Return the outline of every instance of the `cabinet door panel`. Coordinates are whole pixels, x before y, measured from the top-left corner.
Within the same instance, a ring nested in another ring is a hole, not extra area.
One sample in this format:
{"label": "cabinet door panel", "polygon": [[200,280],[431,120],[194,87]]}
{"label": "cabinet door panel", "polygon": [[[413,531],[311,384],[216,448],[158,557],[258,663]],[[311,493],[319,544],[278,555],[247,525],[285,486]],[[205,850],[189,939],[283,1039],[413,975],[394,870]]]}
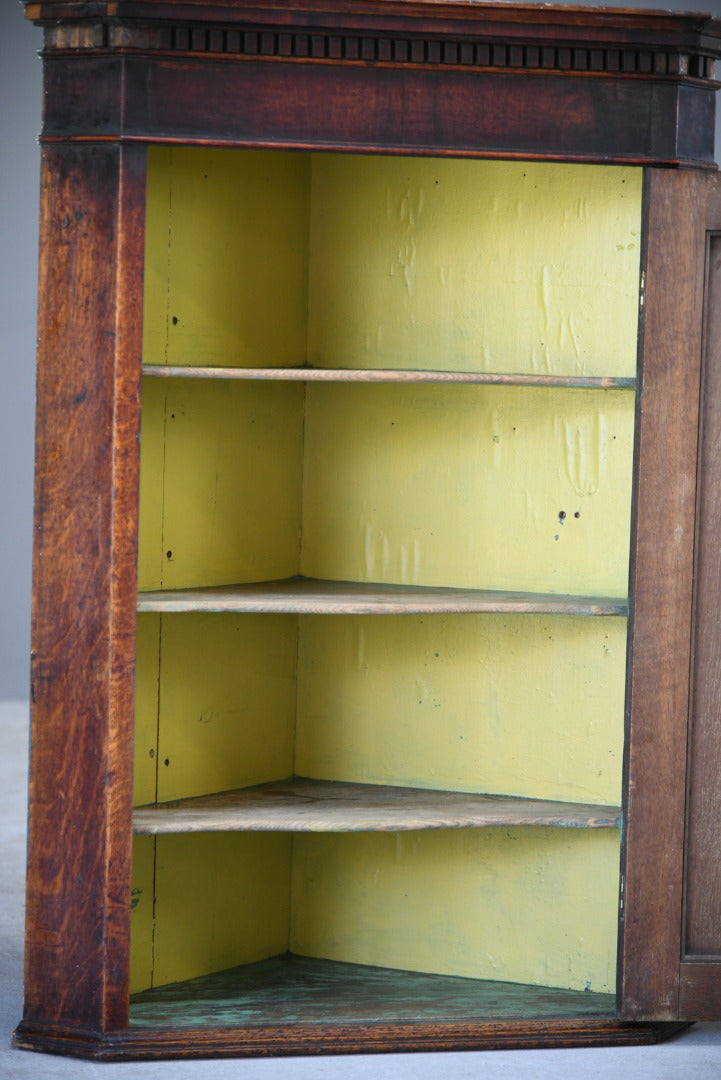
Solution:
{"label": "cabinet door panel", "polygon": [[684,886],[684,915],[679,1013],[684,1017],[709,1019],[721,1016],[721,784],[721,628],[718,615],[721,604],[721,397],[721,234],[708,232],[705,310],[705,327],[696,530],[694,625],[693,629],[689,755]]}
{"label": "cabinet door panel", "polygon": [[682,897],[685,765],[688,707],[697,444],[703,297],[705,206],[708,188],[704,176],[648,170],[644,195],[646,240],[642,266],[646,282],[640,373],[643,385],[637,410],[636,459],[631,561],[631,607],[627,705],[627,787],[624,827],[624,905],[622,911],[620,980],[621,1014],[630,1019],[671,1019],[677,1017]]}

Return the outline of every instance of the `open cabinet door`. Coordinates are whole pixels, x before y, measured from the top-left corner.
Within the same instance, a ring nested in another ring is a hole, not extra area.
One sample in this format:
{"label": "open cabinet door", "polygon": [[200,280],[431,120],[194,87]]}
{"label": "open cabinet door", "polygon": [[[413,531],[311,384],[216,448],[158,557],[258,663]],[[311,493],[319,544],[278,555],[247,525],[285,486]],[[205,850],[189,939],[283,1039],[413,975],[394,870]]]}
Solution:
{"label": "open cabinet door", "polygon": [[721,189],[717,175],[647,171],[645,191],[645,233],[642,287],[641,380],[637,421],[637,462],[631,581],[632,652],[628,665],[627,724],[627,783],[621,923],[620,1013],[632,1019],[718,1019],[721,1015]]}

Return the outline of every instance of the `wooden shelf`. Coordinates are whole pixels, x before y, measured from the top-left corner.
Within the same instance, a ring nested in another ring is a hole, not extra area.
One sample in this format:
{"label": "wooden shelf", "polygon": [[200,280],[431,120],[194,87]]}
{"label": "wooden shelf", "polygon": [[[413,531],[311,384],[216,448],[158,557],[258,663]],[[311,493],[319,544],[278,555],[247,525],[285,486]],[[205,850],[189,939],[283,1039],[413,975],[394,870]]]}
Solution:
{"label": "wooden shelf", "polygon": [[142,368],[146,377],[163,378],[340,382],[470,384],[543,387],[549,388],[636,389],[636,379],[632,377],[557,375],[537,373],[511,373],[448,371],[405,369],[361,369],[300,367],[296,368],[257,368],[194,366],[147,365]]}
{"label": "wooden shelf", "polygon": [[138,596],[137,612],[205,612],[331,614],[395,614],[518,613],[625,616],[629,612],[626,599],[589,597],[507,591],[455,589],[384,584],[338,582],[295,577],[285,580],[229,586],[142,592]]}
{"label": "wooden shelf", "polygon": [[440,828],[464,828],[520,826],[615,829],[620,827],[621,812],[619,807],[399,787],[291,778],[287,780],[236,790],[137,808],[133,816],[133,829],[136,834],[157,834],[214,831],[356,832],[363,831],[407,831]]}
{"label": "wooden shelf", "polygon": [[335,1024],[382,1019],[386,1021],[517,1017],[554,1019],[577,1016],[614,1017],[615,996],[587,990],[578,991],[408,971],[303,957],[290,954],[138,993],[131,998],[130,1029],[137,1032],[147,1026],[152,1028],[199,1027],[208,1023],[244,1025],[327,1022]]}

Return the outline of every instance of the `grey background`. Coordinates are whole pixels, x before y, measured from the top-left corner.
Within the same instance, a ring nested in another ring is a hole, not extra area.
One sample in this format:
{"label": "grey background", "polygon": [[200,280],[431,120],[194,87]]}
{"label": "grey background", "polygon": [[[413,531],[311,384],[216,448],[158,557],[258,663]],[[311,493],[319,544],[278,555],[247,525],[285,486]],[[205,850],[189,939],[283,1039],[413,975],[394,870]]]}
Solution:
{"label": "grey background", "polygon": [[[34,384],[39,166],[39,154],[36,138],[41,122],[41,64],[36,54],[41,46],[41,31],[24,20],[20,0],[0,0],[0,699],[26,698],[29,684],[30,577],[32,529],[32,487]],[[703,10],[721,16],[721,0],[672,0],[674,10]],[[664,7],[658,0],[636,0],[635,6],[646,8]],[[604,6],[634,7],[634,0],[627,1]],[[721,146],[720,127],[717,123],[717,146]]]}

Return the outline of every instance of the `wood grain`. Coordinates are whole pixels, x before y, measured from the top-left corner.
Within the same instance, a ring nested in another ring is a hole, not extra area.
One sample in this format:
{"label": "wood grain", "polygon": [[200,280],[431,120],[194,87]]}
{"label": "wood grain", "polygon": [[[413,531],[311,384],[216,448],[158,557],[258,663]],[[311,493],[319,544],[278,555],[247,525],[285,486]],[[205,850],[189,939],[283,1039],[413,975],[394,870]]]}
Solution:
{"label": "wood grain", "polygon": [[632,546],[630,641],[627,696],[627,757],[623,868],[625,890],[619,975],[622,1014],[628,1018],[673,1018],[677,1016],[680,945],[687,719],[688,708],[701,343],[704,273],[704,237],[708,181],[698,174],[649,170],[645,192],[646,246],[642,267],[646,275],[645,316],[640,375],[643,388],[638,405]]}
{"label": "wood grain", "polygon": [[721,858],[709,856],[721,853],[721,732],[718,720],[721,710],[721,628],[718,617],[721,601],[721,445],[719,422],[721,415],[721,237],[711,236],[708,249],[702,419],[701,425],[696,547],[691,732],[689,763],[689,804],[687,812],[685,926],[684,954],[688,957],[714,955],[721,961]]}
{"label": "wood grain", "polygon": [[[203,54],[167,56],[160,50],[148,56],[133,54],[125,56],[123,109],[106,111],[86,99],[94,85],[105,86],[117,58],[111,55],[48,54],[46,64],[49,72],[61,62],[72,85],[60,96],[61,77],[53,78],[54,91],[46,107],[45,139],[97,138],[223,146],[318,148],[368,152],[445,153],[468,157],[713,167],[713,91],[673,79],[665,82],[643,77],[632,83],[624,73],[583,73],[583,78],[569,79],[567,72],[515,71],[508,65],[495,70],[456,68],[449,79],[447,70],[420,65],[410,69],[361,63],[339,66],[326,60],[299,65],[251,58],[229,65],[226,58]],[[685,129],[689,111],[695,121],[693,141],[679,145],[679,117]],[[212,99],[212,117],[206,107]]]}
{"label": "wood grain", "polygon": [[280,581],[191,589],[141,592],[138,597],[137,612],[271,612],[317,614],[403,614],[482,613],[486,612],[625,616],[628,606],[624,599],[445,588],[418,587],[392,584],[335,582],[296,577]]}
{"label": "wood grain", "polygon": [[[224,0],[34,0],[25,11],[47,27],[40,289],[32,683],[32,734],[25,1013],[15,1045],[96,1058],[339,1052],[653,1041],[679,1027],[595,1019],[316,1023],[136,1030],[128,1028],[128,948],[138,423],[142,308],[144,154],[136,145],[154,141],[575,161],[713,165],[713,108],[710,62],[719,52],[720,24],[705,17],[413,0],[307,0],[280,5]],[[628,1018],[697,1015],[717,1009],[717,964],[679,964],[687,720],[688,716],[705,215],[708,187],[698,175],[657,171],[648,176],[644,267],[648,284],[638,416],[629,677],[624,919],[620,973],[621,1013]],[[426,591],[304,583],[291,601],[286,587],[157,594],[141,597],[141,610],[520,611],[625,614],[625,601],[488,593]],[[699,786],[691,795],[690,875],[699,875],[697,806],[705,802]],[[707,928],[711,914],[694,915],[699,876],[689,886],[689,924]],[[286,40],[308,38],[309,53],[292,55]],[[694,753],[704,754],[704,725],[694,726]],[[697,603],[697,640],[708,617]],[[696,651],[699,680],[710,667]]]}
{"label": "wood grain", "polygon": [[563,1048],[593,1046],[639,1046],[656,1044],[674,1036],[689,1026],[689,1022],[677,1023],[631,1022],[613,1019],[543,1019],[519,1020],[414,1021],[323,1024],[268,1025],[260,1027],[208,1026],[179,1029],[129,1030],[95,1038],[72,1032],[60,1035],[36,1025],[22,1024],[17,1030],[13,1044],[21,1048],[103,1061],[156,1060],[163,1058],[246,1057],[368,1053],[457,1051],[551,1047]]}
{"label": "wood grain", "polygon": [[163,378],[175,378],[341,382],[447,383],[519,386],[584,388],[591,389],[635,389],[636,378],[550,375],[536,374],[421,370],[325,368],[302,367],[291,368],[187,367],[157,365],[144,365],[143,372],[144,377]]}
{"label": "wood grain", "polygon": [[[46,22],[48,71],[58,59],[89,91],[51,96],[46,113],[46,136],[91,134],[130,138],[170,138],[234,144],[310,146],[321,141],[329,147],[439,149],[490,156],[559,156],[569,160],[713,164],[713,93],[708,81],[717,47],[718,23],[707,18],[557,9],[485,4],[337,2],[332,6],[305,2],[282,6],[142,2],[93,5],[91,18],[85,4],[46,0],[26,6],[28,17]],[[102,68],[115,62],[114,49],[124,50],[125,80],[123,110],[95,108],[89,89],[107,84]]]}
{"label": "wood grain", "polygon": [[319,781],[302,778],[291,779],[244,789],[137,808],[133,816],[133,831],[140,834],[210,831],[316,831],[323,832],[420,830],[424,829],[514,826],[548,826],[594,828],[620,828],[620,808],[616,807],[375,785]]}
{"label": "wood grain", "polygon": [[98,1032],[123,1027],[127,1021],[133,687],[137,539],[136,532],[144,194],[144,153],[115,146],[47,148],[43,157],[37,412],[29,840],[27,900],[25,1018],[32,1022]]}
{"label": "wood grain", "polygon": [[680,1019],[698,1021],[717,1021],[721,1013],[721,976],[718,959],[711,957],[706,961],[699,959],[682,961],[680,966],[679,1011]]}

